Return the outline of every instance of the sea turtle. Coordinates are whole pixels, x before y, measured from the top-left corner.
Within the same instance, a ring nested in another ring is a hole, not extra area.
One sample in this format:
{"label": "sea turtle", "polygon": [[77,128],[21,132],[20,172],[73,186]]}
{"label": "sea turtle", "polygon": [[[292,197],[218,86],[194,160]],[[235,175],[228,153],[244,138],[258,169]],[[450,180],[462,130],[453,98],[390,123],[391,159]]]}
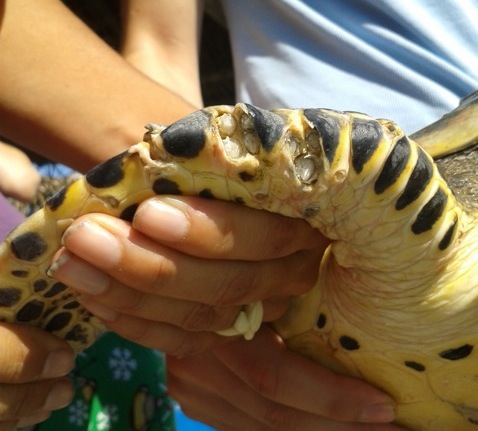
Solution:
{"label": "sea turtle", "polygon": [[[64,230],[81,214],[101,211],[130,221],[140,201],[158,194],[184,194],[211,197],[304,219],[333,241],[322,261],[318,283],[309,293],[295,299],[285,316],[273,324],[291,348],[340,372],[366,379],[390,393],[398,404],[398,423],[416,431],[478,430],[478,287],[473,264],[478,261],[478,232],[470,190],[466,188],[460,204],[426,151],[410,140],[394,122],[357,113],[318,109],[280,109],[272,111],[241,103],[231,106],[208,107],[191,114],[169,126],[149,124],[143,141],[104,163],[49,199],[44,208],[19,225],[0,246],[0,315],[3,320],[39,326],[67,340],[77,352],[90,344],[105,330],[101,322],[81,307],[67,287],[46,275],[54,253],[58,250]],[[455,112],[414,136],[435,156],[449,151],[439,137],[465,129],[465,137],[450,136],[452,149],[475,132],[473,121],[461,119],[469,114],[476,115],[478,92],[465,100]],[[259,303],[248,305],[230,333],[242,332],[251,337],[262,319]]]}

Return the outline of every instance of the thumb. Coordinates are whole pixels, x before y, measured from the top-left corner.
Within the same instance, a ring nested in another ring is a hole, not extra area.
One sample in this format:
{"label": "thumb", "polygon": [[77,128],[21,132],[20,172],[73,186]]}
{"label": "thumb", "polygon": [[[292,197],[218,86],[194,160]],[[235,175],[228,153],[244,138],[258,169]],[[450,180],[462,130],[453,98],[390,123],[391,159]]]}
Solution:
{"label": "thumb", "polygon": [[0,323],[0,339],[2,343],[2,349],[0,349],[0,383],[23,383],[65,376],[70,372],[74,365],[74,353],[66,342],[38,328],[17,324]]}

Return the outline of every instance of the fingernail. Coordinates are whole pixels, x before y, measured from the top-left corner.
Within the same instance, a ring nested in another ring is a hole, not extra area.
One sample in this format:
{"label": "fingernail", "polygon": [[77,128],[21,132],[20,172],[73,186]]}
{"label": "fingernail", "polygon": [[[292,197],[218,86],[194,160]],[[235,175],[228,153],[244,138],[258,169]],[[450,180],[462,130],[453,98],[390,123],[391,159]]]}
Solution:
{"label": "fingernail", "polygon": [[53,261],[51,265],[48,269],[46,273],[49,277],[54,278],[55,274],[57,273],[58,269],[63,268],[66,263],[70,261],[71,257],[71,254],[65,250],[62,250],[61,254],[57,256],[56,260]]}
{"label": "fingernail", "polygon": [[51,378],[62,377],[70,373],[74,366],[74,356],[72,352],[67,350],[57,350],[50,353],[47,358],[42,372],[42,378]]}
{"label": "fingernail", "polygon": [[392,404],[384,403],[369,406],[364,408],[361,412],[359,420],[362,422],[366,422],[373,423],[371,422],[385,423],[392,422],[395,418],[395,409]]}
{"label": "fingernail", "polygon": [[110,285],[110,276],[83,261],[75,258],[72,254],[65,250],[60,255],[53,263],[47,272],[50,277],[53,277],[67,285],[71,288],[82,293],[90,295],[98,295],[104,293]]}
{"label": "fingernail", "polygon": [[61,381],[56,384],[51,390],[46,399],[44,407],[45,410],[54,410],[59,409],[68,405],[71,401],[73,396],[73,392],[70,384],[66,381]]}
{"label": "fingernail", "polygon": [[150,200],[143,203],[137,212],[133,221],[133,226],[144,232],[151,232],[151,236],[158,239],[162,239],[166,241],[177,242],[183,240],[187,235],[190,225],[189,219],[179,207],[184,207],[184,203],[171,198],[163,198],[161,201],[157,200]]}
{"label": "fingernail", "polygon": [[121,247],[119,242],[116,237],[98,224],[87,220],[67,229],[63,237],[63,242],[68,249],[75,254],[90,262],[94,262],[98,266],[105,269],[110,269],[115,267],[119,264],[121,256]]}

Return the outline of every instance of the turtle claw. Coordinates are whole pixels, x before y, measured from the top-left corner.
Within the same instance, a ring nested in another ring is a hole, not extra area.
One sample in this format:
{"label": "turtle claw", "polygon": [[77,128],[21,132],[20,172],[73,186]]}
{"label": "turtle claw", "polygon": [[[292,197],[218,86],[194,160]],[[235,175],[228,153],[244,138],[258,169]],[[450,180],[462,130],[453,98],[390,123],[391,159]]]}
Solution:
{"label": "turtle claw", "polygon": [[242,335],[247,340],[251,340],[260,327],[263,319],[263,306],[261,301],[258,301],[244,306],[237,317],[232,327],[225,330],[217,331],[217,334],[224,336],[233,336]]}

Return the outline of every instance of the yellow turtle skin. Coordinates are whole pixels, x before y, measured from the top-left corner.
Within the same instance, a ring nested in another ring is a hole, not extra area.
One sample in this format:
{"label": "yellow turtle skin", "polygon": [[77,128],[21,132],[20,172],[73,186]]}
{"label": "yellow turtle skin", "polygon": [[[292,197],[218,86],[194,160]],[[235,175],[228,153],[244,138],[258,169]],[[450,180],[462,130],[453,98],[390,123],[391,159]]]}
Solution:
{"label": "yellow turtle skin", "polygon": [[105,329],[100,321],[82,308],[69,288],[46,275],[54,255],[61,246],[61,236],[73,220],[83,214],[100,211],[130,221],[139,203],[158,194],[196,195],[230,201],[292,217],[303,218],[333,241],[320,264],[319,281],[309,293],[295,299],[286,315],[272,325],[291,348],[341,373],[365,379],[390,393],[397,402],[398,423],[415,431],[478,430],[478,290],[474,267],[478,259],[478,231],[474,213],[459,204],[430,156],[390,120],[373,119],[363,114],[322,109],[282,109],[270,111],[242,103],[232,106],[218,106],[202,109],[168,126],[150,124],[142,142],[97,167],[49,200],[46,205],[12,232],[0,246],[0,319],[38,326],[67,340],[77,352],[94,342]]}

